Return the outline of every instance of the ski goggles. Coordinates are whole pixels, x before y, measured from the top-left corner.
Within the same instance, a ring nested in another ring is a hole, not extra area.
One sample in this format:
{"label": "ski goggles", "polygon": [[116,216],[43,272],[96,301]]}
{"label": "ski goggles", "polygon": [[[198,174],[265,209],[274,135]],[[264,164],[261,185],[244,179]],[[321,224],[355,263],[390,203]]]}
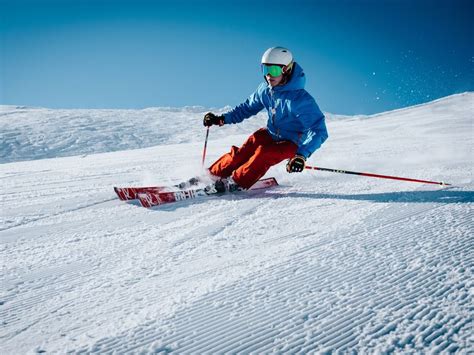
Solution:
{"label": "ski goggles", "polygon": [[278,65],[262,64],[262,71],[264,75],[264,76],[269,75],[273,77],[277,77],[283,74],[283,66]]}

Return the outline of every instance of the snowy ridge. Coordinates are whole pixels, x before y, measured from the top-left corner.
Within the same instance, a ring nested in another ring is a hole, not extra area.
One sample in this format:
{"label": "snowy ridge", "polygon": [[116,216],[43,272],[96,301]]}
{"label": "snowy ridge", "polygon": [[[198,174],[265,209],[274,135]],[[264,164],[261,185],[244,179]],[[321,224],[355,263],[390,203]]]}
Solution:
{"label": "snowy ridge", "polygon": [[[53,109],[6,106],[0,106],[0,163],[100,153],[142,148],[166,144],[176,144],[203,141],[202,117],[210,110],[201,107],[171,108],[149,108],[141,110],[103,109]],[[243,124],[231,126],[227,133],[235,134],[247,132],[264,124],[265,120],[264,114],[260,113],[257,118]],[[223,133],[216,132],[215,137],[225,137]],[[220,112],[226,109],[217,110],[213,112]]]}
{"label": "snowy ridge", "polygon": [[[159,132],[165,143],[151,147],[83,156],[81,143],[70,148],[77,156],[6,163],[0,165],[2,213],[0,217],[0,254],[2,271],[0,278],[0,354],[43,353],[271,353],[359,352],[364,353],[467,353],[472,351],[472,274],[474,198],[472,174],[472,93],[452,96],[429,104],[365,118],[329,119],[330,140],[308,161],[311,165],[446,181],[455,185],[447,188],[319,172],[287,174],[282,165],[272,168],[267,175],[276,177],[282,186],[263,192],[192,200],[149,210],[117,200],[111,187],[117,185],[174,183],[201,172],[203,128],[199,125],[186,127],[192,137],[181,136],[186,142],[176,141],[175,129],[195,113],[198,121],[201,108],[136,110],[133,115],[145,123],[149,111],[163,116]],[[246,125],[212,128],[207,161],[212,161],[234,144],[239,145],[265,118],[260,116]],[[80,142],[86,142],[93,127],[106,130],[107,113],[91,109],[89,131],[85,123],[76,125],[75,137],[85,134]],[[30,116],[19,117],[9,126],[26,135],[20,128],[26,122],[37,132],[44,113],[30,111]],[[14,147],[18,157],[35,150],[24,142]],[[59,130],[45,143],[51,153],[53,137],[62,140]],[[121,126],[121,140],[134,129]],[[57,122],[54,110],[47,110],[51,122]],[[174,116],[176,125],[166,123]],[[79,117],[85,113],[69,111]]]}
{"label": "snowy ridge", "polygon": [[[22,106],[0,105],[0,163],[49,158],[91,154],[149,147],[157,145],[198,142],[203,140],[202,117],[208,111],[223,113],[231,108],[209,109],[198,106],[179,108],[166,107],[160,108],[149,108],[140,110],[100,109],[57,109],[31,108]],[[328,121],[375,118],[381,116],[402,114],[407,110],[414,112],[427,106],[434,110],[449,106],[449,111],[473,103],[472,92],[454,95],[425,104],[370,116],[361,115],[348,116],[326,113]],[[238,125],[227,126],[225,130],[215,130],[210,139],[222,138],[229,135],[246,134],[266,124],[266,114],[262,111],[257,116]]]}

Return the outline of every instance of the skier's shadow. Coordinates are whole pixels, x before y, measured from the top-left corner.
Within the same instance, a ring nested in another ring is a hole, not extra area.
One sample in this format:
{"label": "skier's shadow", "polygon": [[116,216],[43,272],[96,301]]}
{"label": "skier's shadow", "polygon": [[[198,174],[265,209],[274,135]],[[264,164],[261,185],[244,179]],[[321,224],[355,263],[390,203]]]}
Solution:
{"label": "skier's shadow", "polygon": [[[196,199],[181,201],[175,203],[152,207],[151,210],[162,211],[171,211],[191,205],[206,203],[213,200],[216,201],[220,199],[233,200],[259,199],[266,198],[272,199],[287,198],[294,198],[315,199],[365,201],[383,203],[440,203],[444,204],[455,203],[469,203],[474,202],[474,191],[439,190],[427,191],[405,191],[382,193],[352,194],[336,194],[305,192],[281,192],[276,189],[263,192],[261,191],[249,191],[245,193],[227,195],[213,196],[208,198]],[[140,206],[138,200],[128,201],[128,203],[132,205]]]}
{"label": "skier's shadow", "polygon": [[339,194],[294,192],[282,193],[276,192],[268,194],[278,198],[289,197],[300,198],[323,199],[348,200],[377,202],[382,203],[444,203],[467,203],[474,202],[474,191],[439,190],[434,190],[432,191],[406,191],[382,193],[352,194]]}

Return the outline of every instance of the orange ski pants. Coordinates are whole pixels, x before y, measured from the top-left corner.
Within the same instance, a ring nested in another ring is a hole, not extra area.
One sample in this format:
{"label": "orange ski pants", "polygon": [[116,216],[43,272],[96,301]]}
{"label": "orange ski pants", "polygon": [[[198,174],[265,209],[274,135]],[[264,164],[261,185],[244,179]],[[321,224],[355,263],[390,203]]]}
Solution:
{"label": "orange ski pants", "polygon": [[246,189],[250,188],[254,183],[264,176],[270,167],[286,159],[290,159],[296,154],[297,148],[296,144],[290,141],[274,141],[265,127],[253,133],[240,148],[232,146],[231,151],[223,155],[214,163],[209,168],[210,173],[221,178],[228,178],[230,175],[237,184]]}

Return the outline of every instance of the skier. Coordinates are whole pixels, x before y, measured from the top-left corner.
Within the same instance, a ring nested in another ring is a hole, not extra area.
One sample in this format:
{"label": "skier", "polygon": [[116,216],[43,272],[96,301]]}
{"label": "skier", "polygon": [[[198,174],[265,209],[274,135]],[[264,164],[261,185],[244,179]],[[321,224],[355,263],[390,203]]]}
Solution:
{"label": "skier", "polygon": [[288,49],[281,47],[272,47],[265,51],[261,60],[261,67],[265,81],[259,85],[257,89],[246,101],[223,115],[217,115],[211,112],[205,115],[203,121],[204,126],[208,127],[213,125],[236,124],[256,114],[265,108],[268,114],[267,127],[259,129],[251,135],[241,147],[232,146],[230,152],[225,154],[209,167],[209,171],[213,177],[216,177],[215,188],[218,192],[248,189],[267,172],[270,167],[288,158],[286,168],[289,173],[304,171],[307,158],[328,138],[324,115],[313,98],[304,88],[306,78],[301,66],[293,60],[292,54]]}

